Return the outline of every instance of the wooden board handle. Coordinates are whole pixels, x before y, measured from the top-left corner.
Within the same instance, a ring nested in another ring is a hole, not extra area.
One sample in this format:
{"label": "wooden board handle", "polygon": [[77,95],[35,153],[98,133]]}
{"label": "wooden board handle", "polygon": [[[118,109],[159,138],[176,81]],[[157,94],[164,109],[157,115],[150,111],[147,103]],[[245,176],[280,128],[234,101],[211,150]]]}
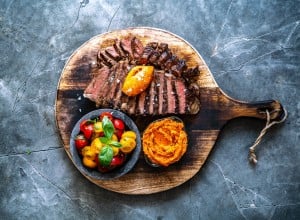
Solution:
{"label": "wooden board handle", "polygon": [[232,109],[233,113],[232,112],[233,118],[240,117],[253,117],[261,119],[266,119],[267,115],[266,114],[266,110],[268,110],[270,114],[270,119],[279,121],[283,118],[284,118],[286,113],[282,105],[279,101],[275,100],[269,100],[254,102],[245,102],[234,100],[236,106]]}

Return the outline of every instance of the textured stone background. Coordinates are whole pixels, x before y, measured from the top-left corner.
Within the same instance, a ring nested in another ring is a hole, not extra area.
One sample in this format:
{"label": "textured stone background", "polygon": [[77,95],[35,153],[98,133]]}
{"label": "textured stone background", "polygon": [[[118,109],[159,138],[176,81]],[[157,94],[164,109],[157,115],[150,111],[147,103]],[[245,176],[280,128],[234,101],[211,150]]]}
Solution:
{"label": "textured stone background", "polygon": [[[0,4],[0,116],[1,120],[0,133],[0,219],[261,219],[300,219],[300,150],[299,146],[300,118],[299,90],[300,86],[300,1],[266,1],[222,0],[148,1],[70,0],[64,1],[2,0]],[[68,158],[60,141],[55,122],[54,107],[57,85],[63,66],[73,51],[93,36],[110,30],[126,28],[130,26],[150,26],[168,30],[186,39],[199,51],[208,65],[220,87],[229,95],[234,98],[247,101],[255,101],[278,98],[290,113],[286,122],[271,129],[258,148],[259,163],[255,168],[247,162],[248,149],[264,126],[264,122],[254,119],[237,119],[229,123],[221,133],[217,142],[205,165],[197,175],[185,184],[171,190],[147,196],[128,196],[107,191],[91,183],[78,172]]]}

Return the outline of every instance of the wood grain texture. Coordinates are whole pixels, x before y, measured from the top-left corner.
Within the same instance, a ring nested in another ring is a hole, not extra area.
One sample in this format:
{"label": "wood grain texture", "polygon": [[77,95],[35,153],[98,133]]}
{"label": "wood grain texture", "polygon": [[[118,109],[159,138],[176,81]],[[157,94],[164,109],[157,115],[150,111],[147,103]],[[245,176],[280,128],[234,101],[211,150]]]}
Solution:
{"label": "wood grain texture", "polygon": [[[72,159],[69,148],[70,135],[73,127],[79,118],[91,110],[96,109],[95,104],[86,99],[82,95],[84,90],[90,81],[92,73],[97,69],[96,56],[99,49],[112,45],[113,39],[125,37],[131,35],[138,37],[144,44],[151,41],[163,42],[168,43],[169,47],[177,56],[186,60],[189,67],[199,65],[200,69],[200,74],[197,82],[200,88],[200,93],[201,111],[196,115],[184,115],[180,116],[185,123],[189,139],[189,144],[187,152],[179,162],[167,168],[153,168],[147,165],[142,155],[133,170],[124,176],[118,179],[108,181],[91,179],[86,177],[91,181],[99,186],[112,191],[127,194],[150,194],[170,189],[179,185],[187,181],[191,178],[201,169],[214,145],[220,131],[226,122],[237,117],[254,117],[262,119],[266,118],[264,110],[282,109],[281,103],[273,100],[254,103],[241,102],[228,97],[218,86],[213,77],[209,69],[200,55],[191,45],[181,38],[169,32],[157,29],[149,28],[131,28],[124,30],[119,30],[102,34],[94,37],[88,41],[75,51],[67,62],[62,72],[59,84],[57,89],[56,110],[56,120],[63,144],[68,156]],[[133,118],[141,131],[143,131],[147,124],[157,118],[140,116]],[[280,117],[282,110],[271,114],[272,119]]]}

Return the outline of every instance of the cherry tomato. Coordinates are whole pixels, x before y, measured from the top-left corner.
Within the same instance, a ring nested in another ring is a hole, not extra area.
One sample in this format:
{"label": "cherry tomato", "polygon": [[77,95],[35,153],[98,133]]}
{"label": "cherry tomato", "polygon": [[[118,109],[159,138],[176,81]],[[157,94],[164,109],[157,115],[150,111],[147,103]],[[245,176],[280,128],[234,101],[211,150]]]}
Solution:
{"label": "cherry tomato", "polygon": [[100,115],[100,120],[102,121],[105,115],[106,117],[107,115],[108,119],[111,119],[109,120],[113,121],[113,115],[109,112],[102,112]]}
{"label": "cherry tomato", "polygon": [[88,139],[90,139],[91,138],[93,134],[93,129],[94,131],[93,126],[93,124],[88,124],[90,125],[85,126],[85,128],[83,132],[84,136]]}
{"label": "cherry tomato", "polygon": [[117,167],[121,166],[125,162],[126,158],[125,154],[121,153],[119,153],[119,154],[113,157],[111,163],[108,167],[102,166],[99,162],[99,161],[97,162],[98,164],[97,168],[99,169],[97,170],[103,173],[108,172],[116,168]]}
{"label": "cherry tomato", "polygon": [[81,122],[80,127],[80,131],[84,134],[85,138],[90,139],[92,137],[94,128],[94,124],[90,121],[89,120],[85,120]]}
{"label": "cherry tomato", "polygon": [[108,171],[112,170],[107,167],[105,167],[99,164],[97,167],[98,171],[103,173],[110,172]]}
{"label": "cherry tomato", "polygon": [[118,140],[120,140],[124,131],[125,130],[115,129],[114,133],[115,133],[118,138]]}
{"label": "cherry tomato", "polygon": [[80,124],[80,131],[83,131],[85,126],[86,126],[86,125],[88,121],[87,119],[85,120],[83,120]]}
{"label": "cherry tomato", "polygon": [[113,120],[113,124],[116,130],[117,129],[124,130],[125,126],[124,122],[120,119],[116,118],[114,119]]}
{"label": "cherry tomato", "polygon": [[111,162],[110,166],[118,166],[122,165],[125,161],[125,155],[123,153],[119,153],[119,154],[113,157]]}
{"label": "cherry tomato", "polygon": [[80,134],[76,136],[75,141],[75,145],[78,150],[80,150],[89,144],[88,143],[88,142],[84,135]]}

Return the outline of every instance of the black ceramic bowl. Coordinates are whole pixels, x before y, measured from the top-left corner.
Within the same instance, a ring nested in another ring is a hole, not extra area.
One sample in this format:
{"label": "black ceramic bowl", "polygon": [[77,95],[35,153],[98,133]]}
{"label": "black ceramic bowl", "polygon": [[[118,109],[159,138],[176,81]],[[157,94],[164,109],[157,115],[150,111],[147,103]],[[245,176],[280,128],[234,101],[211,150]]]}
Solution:
{"label": "black ceramic bowl", "polygon": [[[139,158],[141,150],[141,138],[140,133],[136,125],[130,117],[123,113],[119,111],[111,109],[99,109],[88,113],[85,115],[77,122],[72,131],[70,141],[70,150],[73,161],[75,165],[80,171],[84,175],[94,179],[103,180],[107,180],[117,178],[122,176],[129,172],[135,165]],[[83,120],[95,118],[99,116],[103,112],[111,112],[114,117],[121,119],[125,123],[127,128],[135,132],[137,136],[136,141],[136,147],[133,152],[128,155],[126,162],[121,166],[111,171],[106,173],[102,173],[95,169],[91,169],[87,168],[83,165],[82,160],[79,155],[75,145],[75,137],[79,134],[80,130],[80,124]]]}

